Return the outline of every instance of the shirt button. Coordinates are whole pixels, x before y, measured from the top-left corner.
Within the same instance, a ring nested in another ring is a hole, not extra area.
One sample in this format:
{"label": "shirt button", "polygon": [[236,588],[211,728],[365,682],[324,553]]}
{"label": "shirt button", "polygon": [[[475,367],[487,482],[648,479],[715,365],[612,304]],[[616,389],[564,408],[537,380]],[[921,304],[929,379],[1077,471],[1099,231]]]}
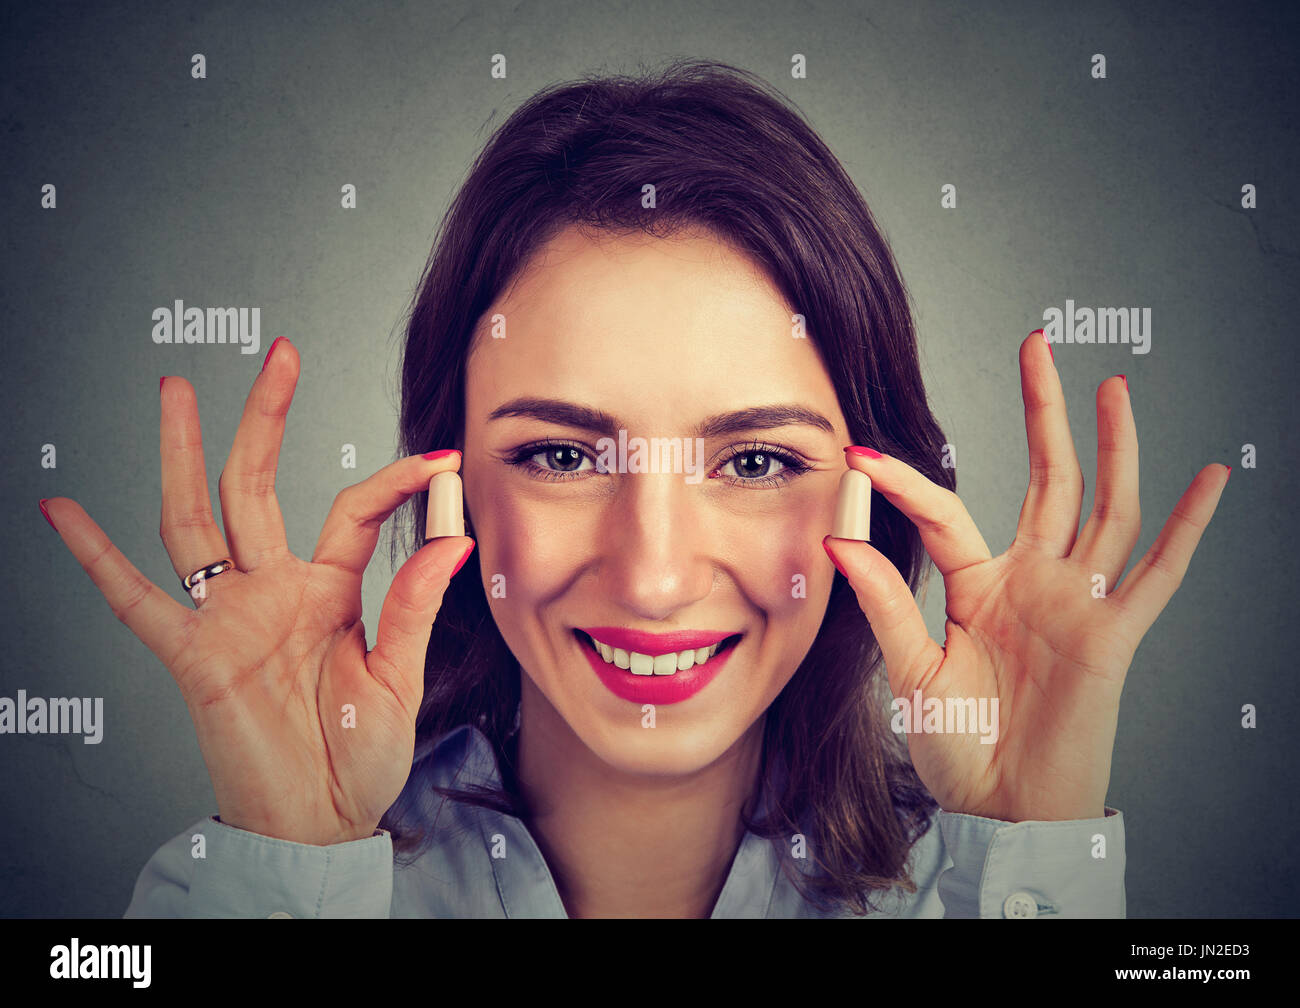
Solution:
{"label": "shirt button", "polygon": [[292,919],[292,914],[282,911],[277,911],[268,915],[267,919],[274,919],[283,918]]}
{"label": "shirt button", "polygon": [[1028,893],[1023,891],[1017,891],[1007,897],[1003,905],[1004,918],[1036,918],[1038,914],[1038,905],[1036,899]]}

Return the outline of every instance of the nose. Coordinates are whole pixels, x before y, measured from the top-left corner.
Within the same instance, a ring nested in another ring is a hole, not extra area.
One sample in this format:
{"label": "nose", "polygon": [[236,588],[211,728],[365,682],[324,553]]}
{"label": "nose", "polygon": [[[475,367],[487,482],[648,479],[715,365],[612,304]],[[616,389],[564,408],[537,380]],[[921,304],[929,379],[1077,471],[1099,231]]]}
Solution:
{"label": "nose", "polygon": [[702,508],[705,485],[688,483],[683,475],[670,473],[632,473],[620,475],[620,485],[603,518],[601,557],[602,587],[610,600],[628,614],[649,621],[664,621],[710,594],[714,577],[706,518]]}

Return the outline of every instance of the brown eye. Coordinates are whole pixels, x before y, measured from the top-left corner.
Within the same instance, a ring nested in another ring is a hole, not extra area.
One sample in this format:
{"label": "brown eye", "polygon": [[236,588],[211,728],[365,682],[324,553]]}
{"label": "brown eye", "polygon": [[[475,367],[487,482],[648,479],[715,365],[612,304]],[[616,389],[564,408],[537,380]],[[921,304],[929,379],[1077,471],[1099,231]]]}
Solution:
{"label": "brown eye", "polygon": [[[808,471],[812,468],[796,456],[787,452],[764,446],[757,446],[735,450],[714,472],[723,476],[733,485],[749,488],[761,488],[778,487]],[[733,471],[734,475],[727,473],[728,468]]]}
{"label": "brown eye", "polygon": [[532,478],[551,481],[562,481],[580,478],[601,471],[593,462],[589,451],[578,444],[548,441],[532,443],[518,450],[506,459],[509,464],[521,468]]}
{"label": "brown eye", "polygon": [[545,453],[548,457],[547,461],[554,464],[550,466],[557,471],[570,472],[577,471],[584,457],[581,451],[572,446],[558,446],[550,449]]}
{"label": "brown eye", "polygon": [[[779,461],[767,453],[759,451],[748,451],[737,456],[732,461],[737,463],[736,469],[737,475],[746,478],[759,478],[769,475],[769,471],[773,465],[780,465]],[[748,464],[742,464],[740,460],[750,460]]]}

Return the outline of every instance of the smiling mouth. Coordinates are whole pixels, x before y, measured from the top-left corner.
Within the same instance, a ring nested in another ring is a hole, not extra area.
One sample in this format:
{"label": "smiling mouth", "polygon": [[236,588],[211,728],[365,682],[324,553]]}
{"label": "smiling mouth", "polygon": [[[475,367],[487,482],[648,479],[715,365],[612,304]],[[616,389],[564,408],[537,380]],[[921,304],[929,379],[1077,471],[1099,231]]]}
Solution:
{"label": "smiling mouth", "polygon": [[648,655],[616,648],[598,641],[584,631],[574,628],[573,633],[578,640],[604,662],[635,675],[671,676],[680,671],[686,671],[698,665],[707,665],[717,654],[724,653],[735,645],[743,635],[734,633],[712,646],[656,655]]}

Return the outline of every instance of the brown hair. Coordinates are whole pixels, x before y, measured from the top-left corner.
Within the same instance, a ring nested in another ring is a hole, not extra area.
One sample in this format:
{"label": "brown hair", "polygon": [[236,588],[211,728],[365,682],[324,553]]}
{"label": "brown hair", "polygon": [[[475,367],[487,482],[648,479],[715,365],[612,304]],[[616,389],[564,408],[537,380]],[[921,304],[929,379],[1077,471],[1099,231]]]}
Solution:
{"label": "brown hair", "polygon": [[[748,71],[710,61],[677,60],[661,71],[632,76],[596,76],[543,89],[511,114],[481,151],[443,221],[410,311],[401,372],[400,456],[463,443],[465,363],[479,319],[535,251],[561,229],[572,224],[666,236],[685,226],[704,227],[761,265],[791,305],[796,305],[832,379],[852,440],[901,458],[939,485],[955,490],[955,472],[938,464],[945,439],[926,401],[907,291],[866,203],[835,157],[785,98]],[[887,723],[888,688],[878,647],[850,585],[837,573],[816,642],[765,716],[762,781],[769,790],[770,814],[745,825],[779,846],[782,864],[807,900],[826,912],[878,910],[872,895],[896,886],[914,892],[906,858],[936,809]],[[431,839],[424,803],[430,792],[526,817],[507,746],[517,710],[520,670],[490,615],[474,553],[448,590],[431,635],[412,775],[380,824],[393,833],[395,852],[413,860]],[[466,722],[484,731],[502,768],[504,790],[434,788],[428,774],[435,742]],[[925,579],[929,561],[913,524],[878,494],[873,494],[872,545],[891,560],[915,593]],[[404,509],[408,555],[421,545],[427,494]],[[809,867],[801,869],[787,853],[792,832],[806,835]],[[642,209],[641,187],[654,183],[658,208]]]}

